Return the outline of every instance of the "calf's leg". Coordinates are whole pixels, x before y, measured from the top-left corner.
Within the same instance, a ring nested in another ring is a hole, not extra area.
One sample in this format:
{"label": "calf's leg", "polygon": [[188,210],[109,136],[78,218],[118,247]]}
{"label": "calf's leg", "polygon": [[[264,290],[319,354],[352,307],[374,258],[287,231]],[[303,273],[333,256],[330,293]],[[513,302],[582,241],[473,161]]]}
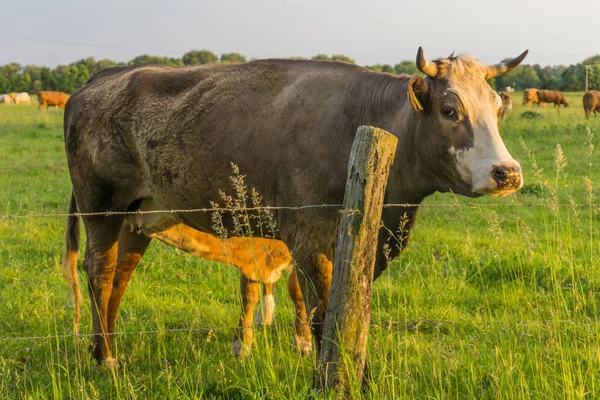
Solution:
{"label": "calf's leg", "polygon": [[288,292],[294,304],[295,311],[294,332],[294,344],[296,349],[306,355],[310,354],[312,347],[312,339],[309,325],[308,324],[305,303],[298,280],[296,269],[294,268],[288,279]]}
{"label": "calf's leg", "polygon": [[256,316],[256,323],[258,326],[267,325],[271,325],[273,321],[274,317],[275,310],[274,289],[274,283],[263,282],[263,290],[262,303],[261,303]]}
{"label": "calf's leg", "polygon": [[244,356],[248,351],[253,342],[253,329],[252,325],[253,321],[253,313],[259,301],[259,283],[255,281],[250,280],[241,274],[240,282],[241,296],[241,302],[242,314],[240,318],[239,324],[234,337],[234,342],[232,346],[232,350],[235,356]]}

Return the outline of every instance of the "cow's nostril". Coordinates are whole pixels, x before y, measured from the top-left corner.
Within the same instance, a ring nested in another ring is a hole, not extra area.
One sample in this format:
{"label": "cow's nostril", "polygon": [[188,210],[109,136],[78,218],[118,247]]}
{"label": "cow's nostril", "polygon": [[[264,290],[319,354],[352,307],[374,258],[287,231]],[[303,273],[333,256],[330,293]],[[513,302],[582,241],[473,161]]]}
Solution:
{"label": "cow's nostril", "polygon": [[504,166],[497,166],[493,168],[492,173],[493,178],[499,183],[503,183],[507,178],[508,172],[506,167]]}

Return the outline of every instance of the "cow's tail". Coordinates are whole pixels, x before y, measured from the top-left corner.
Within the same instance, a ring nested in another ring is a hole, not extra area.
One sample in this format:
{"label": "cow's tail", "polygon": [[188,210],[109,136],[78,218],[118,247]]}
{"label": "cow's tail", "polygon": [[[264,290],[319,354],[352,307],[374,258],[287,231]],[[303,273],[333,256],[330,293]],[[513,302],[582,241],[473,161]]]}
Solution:
{"label": "cow's tail", "polygon": [[77,206],[73,192],[71,197],[67,227],[65,238],[65,251],[62,262],[63,274],[71,287],[75,297],[75,313],[74,330],[75,334],[79,334],[79,328],[81,305],[82,296],[78,278],[77,265],[80,240],[80,225],[79,216],[74,215],[77,211]]}

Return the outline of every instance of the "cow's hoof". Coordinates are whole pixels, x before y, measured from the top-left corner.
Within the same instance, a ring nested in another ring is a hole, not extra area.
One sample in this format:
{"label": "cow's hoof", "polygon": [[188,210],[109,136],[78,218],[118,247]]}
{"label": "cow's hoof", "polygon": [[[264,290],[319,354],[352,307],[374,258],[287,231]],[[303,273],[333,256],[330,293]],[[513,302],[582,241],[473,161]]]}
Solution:
{"label": "cow's hoof", "polygon": [[232,351],[233,355],[239,358],[247,355],[250,349],[250,345],[242,342],[239,340],[235,340],[232,345]]}
{"label": "cow's hoof", "polygon": [[117,360],[113,357],[108,357],[104,362],[107,368],[111,371],[116,371],[119,369],[119,365]]}
{"label": "cow's hoof", "polygon": [[305,356],[307,356],[311,354],[312,350],[312,343],[311,339],[307,339],[303,337],[295,335],[294,336],[294,346],[296,350],[296,351],[300,352]]}
{"label": "cow's hoof", "polygon": [[113,356],[99,362],[99,369],[102,371],[116,372],[119,368],[119,365],[117,361]]}

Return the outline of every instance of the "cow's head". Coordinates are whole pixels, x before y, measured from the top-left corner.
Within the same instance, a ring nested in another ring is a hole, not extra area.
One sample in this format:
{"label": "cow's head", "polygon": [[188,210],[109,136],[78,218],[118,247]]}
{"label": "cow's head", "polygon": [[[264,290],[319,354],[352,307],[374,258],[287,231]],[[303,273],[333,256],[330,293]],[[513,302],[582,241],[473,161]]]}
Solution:
{"label": "cow's head", "polygon": [[422,143],[418,148],[437,182],[436,189],[442,191],[452,191],[469,196],[487,195],[498,196],[509,194],[522,187],[523,181],[520,165],[508,152],[499,134],[498,127],[502,104],[500,97],[488,84],[486,80],[510,71],[518,66],[527,55],[527,51],[509,62],[491,66],[487,66],[470,57],[462,55],[439,59],[431,62],[425,60],[422,48],[418,48],[417,67],[427,77],[413,76],[408,83],[408,97],[413,108],[421,115],[417,140]]}

